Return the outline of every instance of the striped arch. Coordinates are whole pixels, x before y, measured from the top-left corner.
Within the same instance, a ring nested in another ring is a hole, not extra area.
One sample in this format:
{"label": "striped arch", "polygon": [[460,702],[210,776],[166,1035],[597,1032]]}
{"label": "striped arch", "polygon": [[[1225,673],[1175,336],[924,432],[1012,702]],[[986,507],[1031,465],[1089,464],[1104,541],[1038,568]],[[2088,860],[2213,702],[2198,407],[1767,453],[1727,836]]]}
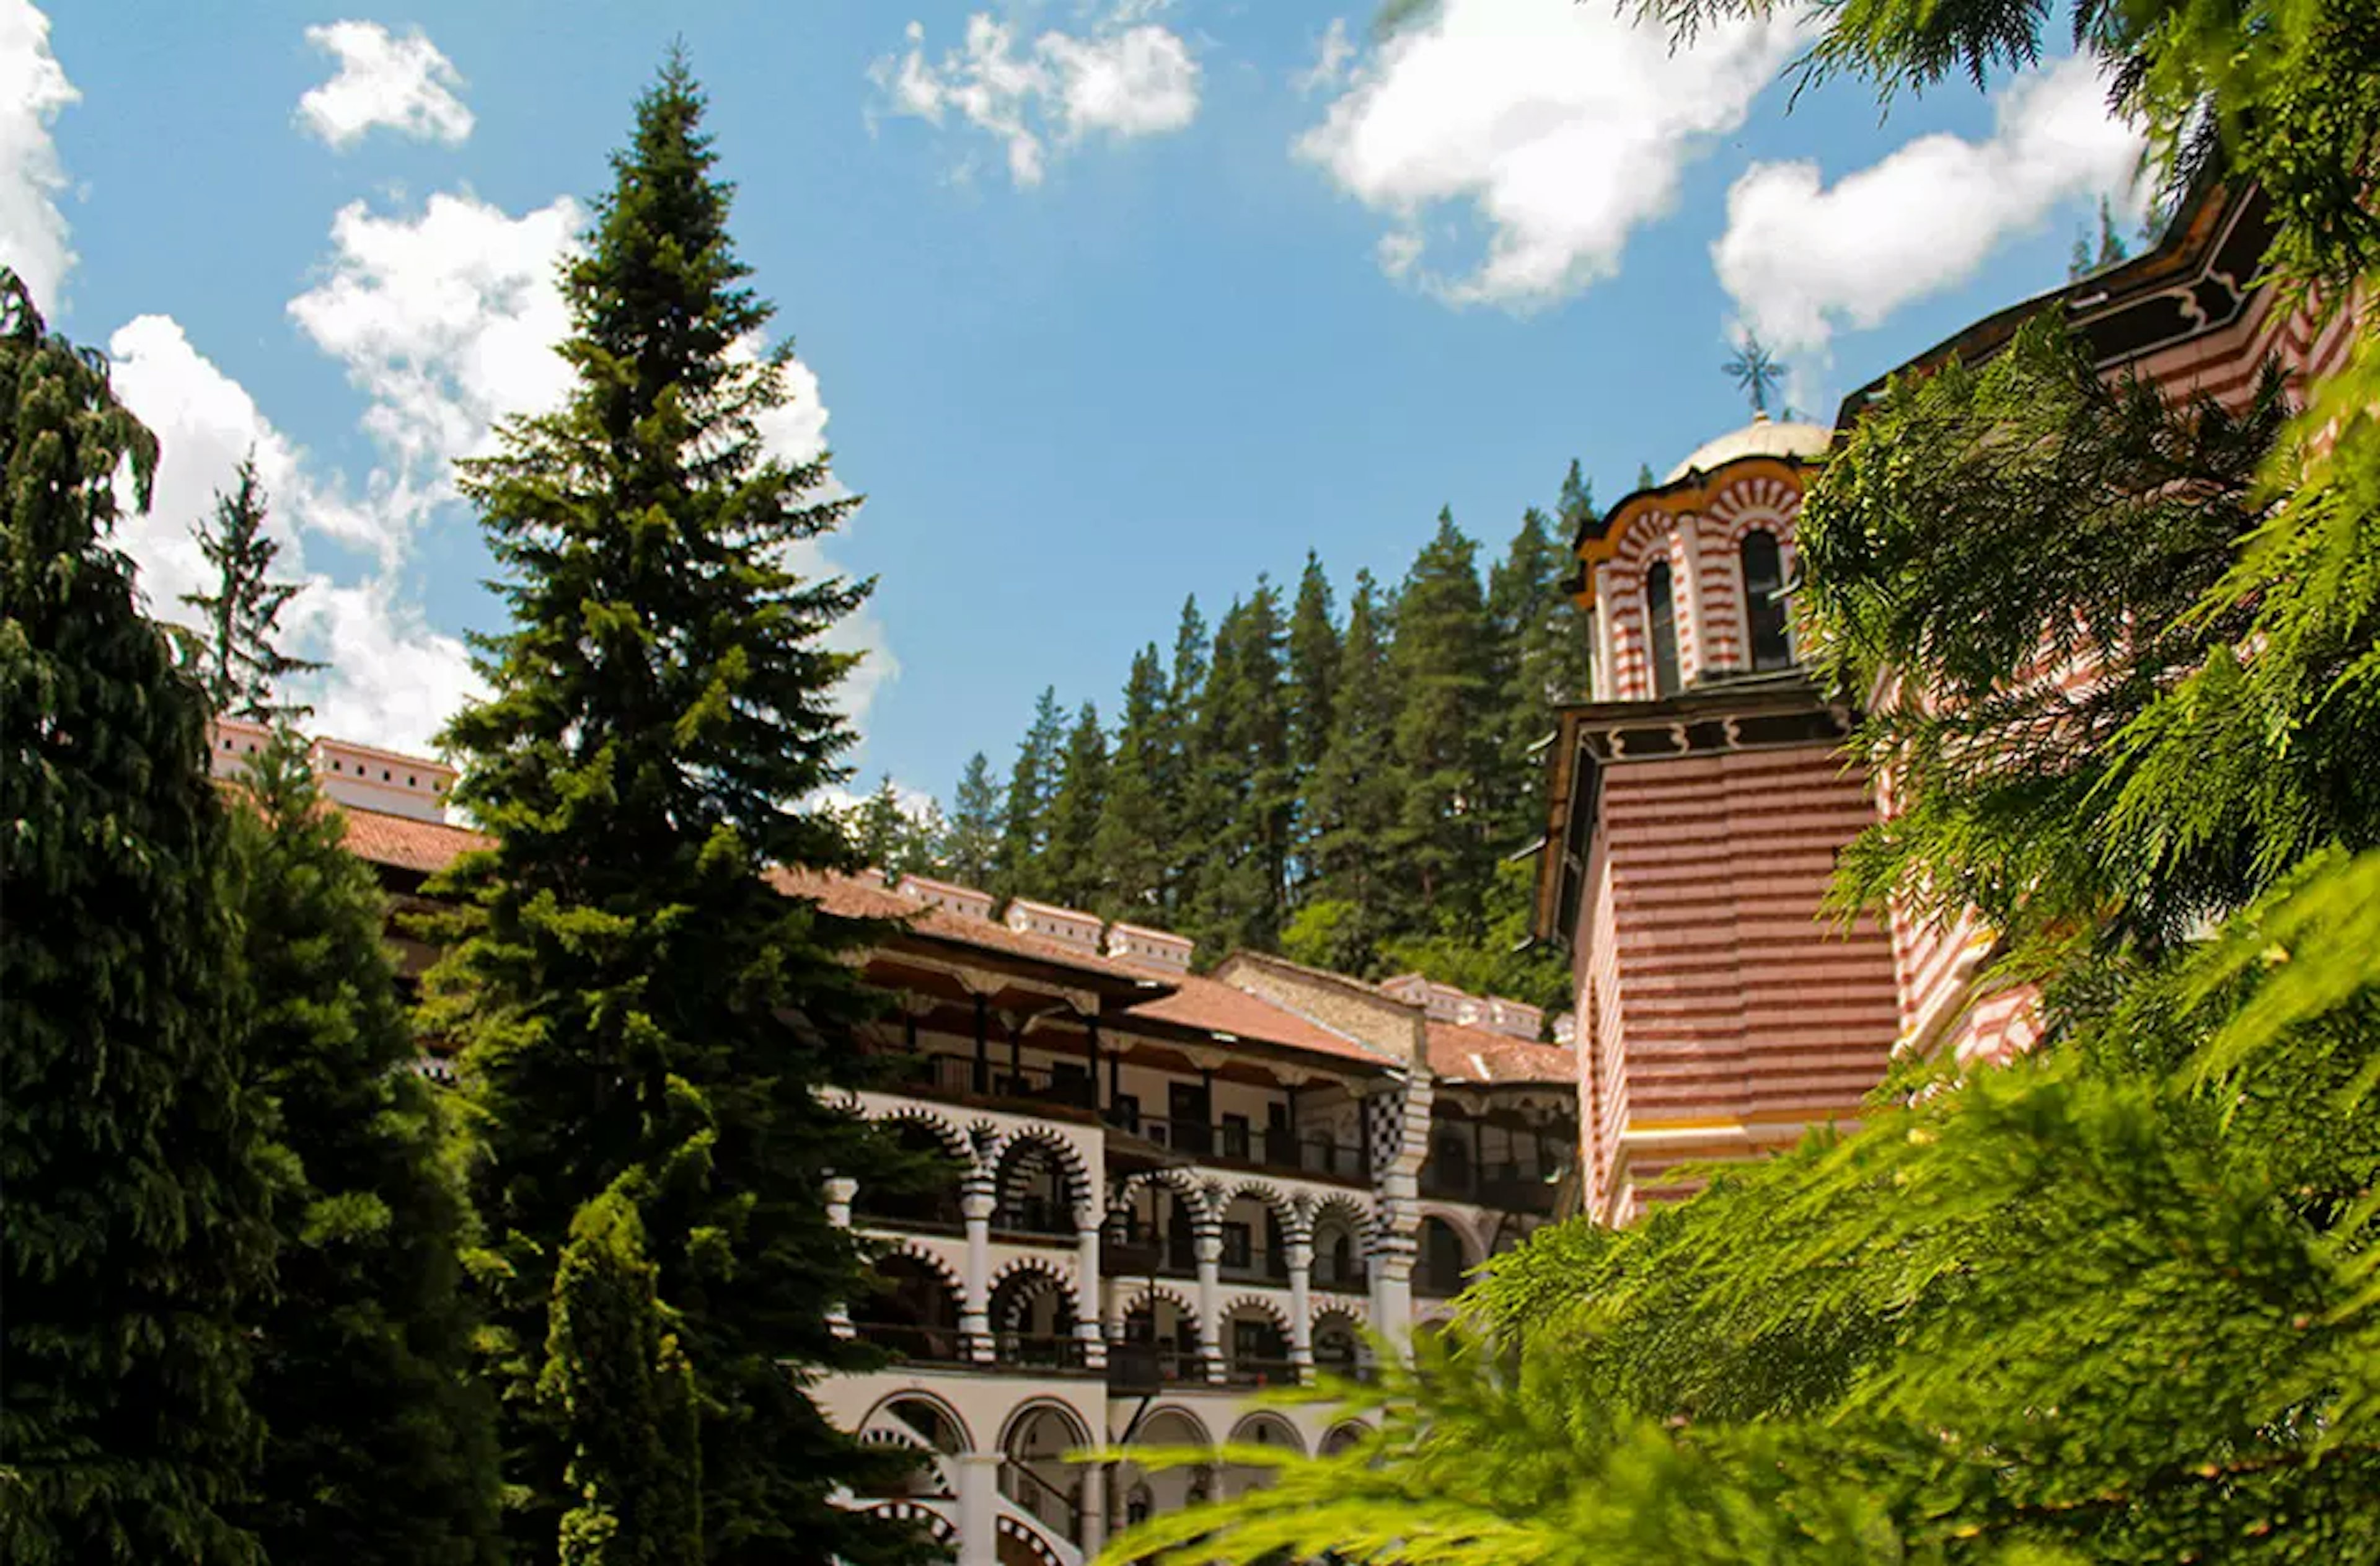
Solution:
{"label": "striped arch", "polygon": [[1335,1194],[1314,1204],[1309,1216],[1310,1222],[1318,1228],[1326,1218],[1336,1216],[1359,1238],[1366,1232],[1374,1219],[1367,1204],[1351,1196]]}
{"label": "striped arch", "polygon": [[894,1408],[898,1403],[912,1402],[927,1405],[959,1435],[959,1456],[975,1450],[974,1437],[966,1422],[953,1404],[935,1393],[912,1388],[889,1394],[874,1404],[858,1426],[864,1439],[880,1432],[922,1450],[934,1450],[900,1422]]}
{"label": "striped arch", "polygon": [[955,1554],[959,1546],[958,1531],[950,1519],[932,1507],[911,1500],[892,1500],[867,1508],[870,1514],[912,1524],[918,1526],[938,1545]]}
{"label": "striped arch", "polygon": [[1093,1203],[1094,1186],[1087,1162],[1075,1144],[1057,1129],[1029,1124],[993,1138],[984,1153],[983,1168],[997,1180],[1004,1174],[1012,1154],[1028,1145],[1044,1149],[1053,1156],[1062,1172],[1067,1197],[1078,1211]]}
{"label": "striped arch", "polygon": [[1369,1328],[1369,1304],[1359,1296],[1342,1296],[1325,1300],[1314,1305],[1310,1315],[1311,1327],[1316,1333],[1328,1325],[1345,1326],[1361,1343]]}
{"label": "striped arch", "polygon": [[1296,1203],[1276,1184],[1263,1178],[1251,1176],[1223,1186],[1217,1194],[1215,1210],[1218,1216],[1227,1211],[1232,1203],[1244,1196],[1252,1197],[1266,1207],[1279,1221],[1285,1232],[1293,1231],[1299,1223],[1301,1216]]}
{"label": "striped arch", "polygon": [[1281,1304],[1265,1294],[1251,1293],[1233,1297],[1221,1307],[1221,1320],[1228,1321],[1244,1308],[1251,1309],[1271,1320],[1281,1332],[1285,1342],[1292,1340],[1292,1326],[1286,1311]]}
{"label": "striped arch", "polygon": [[932,1135],[938,1143],[961,1167],[957,1172],[963,1175],[977,1167],[977,1149],[971,1137],[960,1125],[930,1106],[905,1102],[874,1117],[877,1123],[883,1126],[917,1125]]}
{"label": "striped arch", "polygon": [[1008,1455],[1011,1445],[1028,1418],[1045,1413],[1056,1415],[1065,1426],[1075,1450],[1088,1449],[1098,1444],[1078,1411],[1052,1398],[1036,1397],[1018,1404],[1003,1420],[1000,1433],[998,1450],[1004,1456]]}
{"label": "striped arch", "polygon": [[[1064,1566],[1063,1560],[1037,1522],[1029,1522],[1019,1512],[1003,1510],[995,1514],[995,1532],[1000,1539],[1014,1542],[1039,1566]],[[996,1552],[1004,1560],[1009,1552],[1003,1549]]]}
{"label": "striped arch", "polygon": [[1796,487],[1769,475],[1752,475],[1730,484],[1709,502],[1707,516],[1718,525],[1715,531],[1731,549],[1751,528],[1766,526],[1777,534],[1780,545],[1787,543],[1802,504],[1802,493]]}
{"label": "striped arch", "polygon": [[1071,1300],[1075,1283],[1070,1268],[1050,1257],[1028,1256],[1013,1258],[995,1271],[987,1283],[987,1295],[996,1295],[1002,1287],[1027,1274],[1038,1274],[1058,1288],[1068,1292],[1067,1296]]}
{"label": "striped arch", "polygon": [[1184,1196],[1190,1208],[1194,1220],[1212,1220],[1219,1215],[1219,1209],[1212,1205],[1212,1190],[1188,1170],[1176,1167],[1138,1172],[1125,1177],[1117,1189],[1116,1199],[1111,1206],[1111,1211],[1127,1211],[1132,1191],[1144,1184],[1163,1186]]}
{"label": "striped arch", "polygon": [[1151,1280],[1140,1280],[1125,1292],[1117,1309],[1119,1317],[1126,1317],[1153,1300],[1161,1300],[1172,1305],[1176,1311],[1193,1322],[1203,1325],[1195,1300],[1169,1282]]}
{"label": "striped arch", "polygon": [[964,1280],[959,1271],[949,1260],[916,1238],[904,1236],[892,1239],[880,1256],[898,1255],[917,1261],[925,1267],[949,1292],[953,1300],[964,1301],[965,1294]]}

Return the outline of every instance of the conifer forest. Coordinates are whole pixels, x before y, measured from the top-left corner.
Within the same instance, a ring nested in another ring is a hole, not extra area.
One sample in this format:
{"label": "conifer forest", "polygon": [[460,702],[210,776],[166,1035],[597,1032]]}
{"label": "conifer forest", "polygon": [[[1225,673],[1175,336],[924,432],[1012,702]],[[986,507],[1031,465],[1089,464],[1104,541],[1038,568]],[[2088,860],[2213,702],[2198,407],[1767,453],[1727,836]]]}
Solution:
{"label": "conifer forest", "polygon": [[[6,1566],[2033,1566],[2380,1563],[2380,1],[1636,0],[1611,23],[1666,60],[1773,29],[1779,85],[1870,107],[1949,97],[2010,123],[2071,51],[2149,193],[2136,208],[2039,173],[2061,145],[2001,131],[1971,164],[2084,226],[2064,284],[2008,298],[1820,415],[1784,407],[1806,365],[1876,340],[1803,334],[1796,364],[1750,319],[1674,327],[1752,405],[1691,446],[1766,499],[1745,516],[1694,461],[1599,505],[1583,463],[1552,456],[1516,517],[1458,516],[1433,493],[1378,528],[1417,546],[1395,580],[1332,566],[1328,547],[1134,634],[1126,671],[1037,666],[1024,734],[965,735],[964,771],[930,804],[861,751],[876,577],[827,564],[868,502],[794,426],[825,427],[781,249],[748,242],[772,163],[833,153],[767,136],[696,67],[744,39],[669,45],[582,148],[554,267],[548,401],[425,452],[489,578],[433,740],[349,771],[317,727],[374,601],[323,573],[337,544],[280,520],[410,500],[422,472],[339,491],[251,420],[206,504],[162,502],[173,445],[223,433],[155,401],[157,317],[101,340],[72,301],[59,162],[0,188],[0,1550]],[[1026,30],[983,14],[948,56],[908,40],[870,76],[879,111],[995,148],[949,189],[1060,195],[1093,154],[1188,125],[1184,93],[1228,76],[1147,5]],[[1468,92],[1512,3],[1395,0],[1315,30],[1297,94],[1342,93],[1295,156],[1395,212],[1366,285],[1416,312],[1544,260],[1496,240],[1478,279],[1431,273],[1415,181],[1496,204],[1422,153],[1386,175],[1328,135],[1386,97]],[[371,131],[449,153],[473,131],[459,71],[417,30],[347,21],[306,35],[404,99],[326,84],[296,111],[327,158]],[[30,0],[0,0],[0,47],[30,107],[1,127],[25,144],[73,101]],[[1876,183],[1809,164],[1743,170],[1726,204],[1801,177],[1837,213]],[[382,424],[453,388],[392,350]],[[1940,131],[1912,155],[1946,188],[1977,144]],[[874,211],[802,214],[823,246],[862,245]],[[1653,158],[1650,146],[1572,138],[1566,156]],[[1570,102],[1541,81],[1497,134]],[[1618,253],[1539,269],[1599,286]],[[1094,916],[1029,929],[1012,899]],[[1804,312],[1849,334],[1864,297]],[[1636,119],[1671,110],[1645,64]],[[359,199],[339,232],[386,238]]]}

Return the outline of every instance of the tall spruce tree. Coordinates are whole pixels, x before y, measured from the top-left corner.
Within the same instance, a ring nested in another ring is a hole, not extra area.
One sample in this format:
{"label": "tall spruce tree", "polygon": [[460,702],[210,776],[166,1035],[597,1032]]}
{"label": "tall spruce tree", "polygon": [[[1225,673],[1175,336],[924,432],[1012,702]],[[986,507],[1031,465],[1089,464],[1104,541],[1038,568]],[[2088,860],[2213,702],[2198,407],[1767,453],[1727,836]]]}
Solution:
{"label": "tall spruce tree", "polygon": [[1037,700],[1033,722],[1020,744],[1003,801],[1001,834],[990,889],[1002,896],[1022,895],[1039,898],[1050,896],[1050,818],[1062,760],[1065,731],[1054,687],[1045,687]]}
{"label": "tall spruce tree", "polygon": [[1104,909],[1123,917],[1146,920],[1161,917],[1161,897],[1173,859],[1168,824],[1160,807],[1158,787],[1166,767],[1164,720],[1166,687],[1157,648],[1151,643],[1135,656],[1123,694],[1123,714],[1109,768],[1107,791],[1094,839],[1093,854],[1101,880]]}
{"label": "tall spruce tree", "polygon": [[971,755],[953,794],[941,858],[941,869],[961,883],[977,888],[988,887],[993,876],[1003,826],[1001,799],[991,778],[988,758],[980,751]]}
{"label": "tall spruce tree", "polygon": [[1341,649],[1330,583],[1317,553],[1309,552],[1291,617],[1287,646],[1287,700],[1289,711],[1289,756],[1295,803],[1291,830],[1291,880],[1302,890],[1315,876],[1314,845],[1319,831],[1308,801],[1314,780],[1330,739]]}
{"label": "tall spruce tree", "polygon": [[854,739],[833,696],[856,660],[820,640],[869,586],[794,575],[788,548],[834,528],[857,500],[821,498],[827,458],[789,463],[764,449],[762,424],[787,402],[787,346],[746,356],[772,313],[748,288],[727,232],[731,188],[716,177],[701,93],[676,53],[636,105],[635,129],[581,253],[564,272],[574,386],[559,412],[506,424],[497,455],[464,465],[462,489],[481,513],[512,625],[480,644],[490,697],[455,720],[444,736],[466,762],[455,796],[493,837],[436,883],[462,905],[447,925],[431,1021],[463,1043],[462,1070],[485,1143],[478,1196],[503,1275],[499,1304],[514,1560],[552,1561],[585,1496],[572,1471],[602,1439],[571,1397],[539,1392],[641,1375],[643,1362],[561,1364],[617,1339],[553,1333],[557,1270],[589,1203],[633,1201],[701,1412],[698,1445],[667,1452],[698,1473],[702,1559],[713,1562],[902,1559],[916,1544],[898,1524],[836,1503],[839,1491],[894,1483],[880,1457],[833,1427],[805,1390],[818,1373],[872,1362],[828,1321],[864,1284],[860,1244],[827,1218],[829,1175],[868,1179],[891,1159],[878,1134],[818,1091],[872,1080],[854,1029],[881,1008],[848,960],[880,932],[827,912],[786,873],[848,865],[848,845],[832,812],[796,806],[847,775],[837,759]]}
{"label": "tall spruce tree", "polygon": [[1475,543],[1456,528],[1449,509],[1440,511],[1437,531],[1415,559],[1399,593],[1390,661],[1400,698],[1394,749],[1402,790],[1397,825],[1384,845],[1409,895],[1399,914],[1407,929],[1427,929],[1440,915],[1471,913],[1491,869],[1491,782],[1496,763],[1492,641],[1476,568]]}
{"label": "tall spruce tree", "polygon": [[[1585,698],[1587,633],[1584,617],[1560,586],[1570,559],[1545,514],[1534,507],[1527,509],[1503,559],[1491,567],[1486,605],[1496,639],[1497,754],[1489,794],[1492,847],[1501,853],[1522,847],[1540,831],[1542,783],[1532,751],[1552,730],[1555,704]],[[1591,493],[1570,492],[1578,476],[1574,463],[1564,493],[1563,509],[1592,510]]]}
{"label": "tall spruce tree", "polygon": [[1208,624],[1194,595],[1185,600],[1177,625],[1160,725],[1162,768],[1156,780],[1156,793],[1167,839],[1172,849],[1161,899],[1168,926],[1181,927],[1189,916],[1195,892],[1194,880],[1198,860],[1213,842],[1217,832],[1197,794],[1201,756],[1199,726],[1212,645]]}
{"label": "tall spruce tree", "polygon": [[259,1450],[261,1428],[247,1403],[248,1329],[271,1269],[274,1244],[258,1116],[242,1081],[237,929],[227,904],[225,813],[209,776],[205,700],[137,604],[131,564],[108,540],[120,516],[117,479],[128,473],[135,504],[148,506],[158,444],[115,397],[103,357],[51,334],[20,278],[0,272],[0,1158],[6,1208],[0,1253],[0,1556],[24,1566],[109,1561],[243,1562],[256,1559],[255,1540],[230,1520]]}
{"label": "tall spruce tree", "polygon": [[473,1236],[446,1111],[411,1065],[418,1052],[383,935],[386,907],[370,869],[345,850],[343,820],[318,786],[303,743],[284,727],[249,762],[235,825],[238,897],[252,1009],[244,1039],[248,1073],[267,1098],[273,1138],[293,1162],[278,1197],[284,1234],[273,1302],[258,1321],[251,1402],[267,1427],[262,1464],[236,1515],[253,1529],[273,1561],[335,1560],[357,1566],[466,1566],[502,1560],[494,1403],[473,1374],[476,1314],[468,1301],[460,1256]]}
{"label": "tall spruce tree", "polygon": [[1367,570],[1357,572],[1342,644],[1332,734],[1305,799],[1314,827],[1315,878],[1307,897],[1283,934],[1283,951],[1301,961],[1358,976],[1370,973],[1378,942],[1393,924],[1386,844],[1396,825],[1402,793],[1394,759],[1397,700],[1384,641],[1377,585]]}
{"label": "tall spruce tree", "polygon": [[933,868],[941,861],[943,831],[939,812],[929,801],[922,811],[913,811],[904,801],[890,773],[883,775],[877,789],[852,809],[849,829],[856,854],[865,863],[894,876]]}
{"label": "tall spruce tree", "polygon": [[212,592],[183,594],[182,601],[200,610],[204,617],[203,641],[199,650],[199,679],[215,712],[268,723],[303,719],[311,708],[277,699],[280,683],[289,675],[320,670],[324,665],[285,655],[274,646],[279,616],[303,584],[273,580],[271,574],[281,546],[265,532],[268,502],[250,451],[240,462],[233,492],[216,494],[213,514],[193,529],[203,555],[216,575]]}
{"label": "tall spruce tree", "polygon": [[1106,738],[1095,703],[1084,702],[1062,753],[1056,786],[1052,792],[1048,835],[1049,884],[1052,895],[1070,907],[1089,908],[1104,902],[1103,879],[1097,856],[1096,839],[1109,788],[1109,761]]}

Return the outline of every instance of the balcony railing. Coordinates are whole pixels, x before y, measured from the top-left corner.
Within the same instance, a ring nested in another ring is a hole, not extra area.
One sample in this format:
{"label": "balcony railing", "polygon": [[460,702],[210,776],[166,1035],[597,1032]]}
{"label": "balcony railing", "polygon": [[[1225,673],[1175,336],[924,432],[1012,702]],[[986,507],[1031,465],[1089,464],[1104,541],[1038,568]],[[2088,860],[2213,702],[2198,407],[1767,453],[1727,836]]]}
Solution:
{"label": "balcony railing", "polygon": [[1295,1364],[1285,1356],[1251,1356],[1231,1358],[1226,1365],[1225,1380],[1232,1385],[1246,1387],[1288,1386],[1298,1384],[1300,1379]]}
{"label": "balcony railing", "polygon": [[1128,1341],[1110,1344],[1106,1381],[1112,1391],[1126,1393],[1150,1392],[1178,1382],[1196,1382],[1205,1379],[1200,1359],[1195,1353],[1172,1345]]}
{"label": "balcony railing", "polygon": [[858,1322],[853,1328],[858,1339],[884,1349],[908,1363],[960,1366],[968,1363],[964,1338],[955,1327],[929,1327],[908,1323]]}
{"label": "balcony railing", "polygon": [[996,1059],[979,1062],[968,1057],[942,1054],[927,1054],[911,1058],[898,1081],[904,1089],[929,1097],[999,1100],[1041,1108],[1051,1107],[1088,1112],[1095,1109],[1096,1088],[1087,1069],[1067,1070],[1030,1065],[1013,1065]]}
{"label": "balcony railing", "polygon": [[990,1222],[994,1231],[1046,1237],[1058,1236],[1072,1240],[1077,1233],[1071,1205],[1059,1198],[1038,1196],[1015,1196],[1001,1203],[995,1209]]}
{"label": "balcony railing", "polygon": [[1085,1343],[1070,1334],[995,1333],[993,1338],[995,1361],[998,1365],[1058,1369],[1081,1369],[1085,1364]]}
{"label": "balcony railing", "polygon": [[1367,1163],[1362,1144],[1338,1142],[1320,1133],[1292,1132],[1284,1128],[1256,1128],[1236,1123],[1141,1116],[1111,1109],[1105,1118],[1117,1129],[1138,1135],[1196,1160],[1275,1170],[1356,1183],[1367,1178]]}
{"label": "balcony railing", "polygon": [[1556,1184],[1548,1174],[1512,1161],[1478,1165],[1448,1165],[1433,1158],[1421,1170],[1417,1184],[1424,1196],[1464,1201],[1505,1210],[1535,1214],[1551,1213]]}

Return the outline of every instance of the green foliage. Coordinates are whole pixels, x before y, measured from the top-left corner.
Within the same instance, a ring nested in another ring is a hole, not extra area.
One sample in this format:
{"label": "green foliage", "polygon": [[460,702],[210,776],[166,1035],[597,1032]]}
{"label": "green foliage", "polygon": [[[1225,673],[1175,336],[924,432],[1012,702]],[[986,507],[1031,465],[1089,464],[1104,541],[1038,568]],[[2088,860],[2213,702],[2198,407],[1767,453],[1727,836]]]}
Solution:
{"label": "green foliage", "polygon": [[1002,804],[1001,834],[993,864],[992,889],[1000,895],[1050,896],[1052,888],[1045,856],[1049,848],[1050,816],[1059,779],[1064,732],[1054,688],[1046,686],[1038,699],[1032,723],[1020,746]]}
{"label": "green foliage", "polygon": [[256,1560],[255,1541],[229,1518],[258,1452],[261,1429],[246,1402],[248,1320],[270,1277],[273,1247],[268,1180],[255,1107],[240,1078],[237,927],[227,904],[225,817],[209,776],[204,699],[136,603],[132,565],[108,539],[119,517],[118,478],[145,510],[157,461],[157,442],[115,398],[103,358],[50,333],[19,278],[0,272],[0,1127],[6,1219],[0,1246],[0,1555],[22,1566],[91,1562],[234,1562]]}
{"label": "green foliage", "polygon": [[309,707],[274,700],[279,682],[291,674],[317,671],[324,665],[284,655],[273,645],[280,614],[302,584],[273,581],[271,573],[280,544],[264,532],[268,504],[250,451],[239,465],[234,492],[216,495],[214,514],[194,529],[201,552],[217,576],[213,592],[185,594],[181,600],[204,614],[205,635],[199,651],[199,679],[215,712],[270,723],[300,720],[311,710]]}
{"label": "green foliage", "polygon": [[943,841],[946,831],[938,807],[929,800],[922,810],[914,812],[905,805],[890,774],[881,777],[878,789],[849,812],[846,827],[856,855],[863,863],[894,874],[929,870],[940,863],[946,852]]}
{"label": "green foliage", "polygon": [[1123,694],[1123,709],[1108,771],[1107,788],[1091,849],[1101,890],[1100,910],[1127,918],[1146,920],[1159,918],[1171,868],[1170,838],[1159,788],[1169,769],[1166,686],[1156,646],[1150,643],[1135,657]]}
{"label": "green foliage", "polygon": [[1475,563],[1475,544],[1455,528],[1450,512],[1441,510],[1437,532],[1417,556],[1398,594],[1396,632],[1389,661],[1400,695],[1393,754],[1403,789],[1397,823],[1383,844],[1413,908],[1422,919],[1472,916],[1492,864],[1495,846],[1486,808],[1495,760],[1494,733],[1484,720],[1492,700],[1491,639]]}
{"label": "green foliage", "polygon": [[948,828],[942,841],[940,867],[971,887],[988,884],[993,870],[1003,825],[1000,797],[990,777],[988,759],[980,751],[971,756],[952,798]]}
{"label": "green foliage", "polygon": [[1105,809],[1110,767],[1106,740],[1095,704],[1085,702],[1062,750],[1050,810],[1047,855],[1050,891],[1060,902],[1076,907],[1104,902],[1103,879],[1095,854],[1095,838]]}
{"label": "green foliage", "polygon": [[1380,944],[1378,964],[1391,970],[1417,972],[1472,994],[1506,997],[1558,1014],[1572,1004],[1569,969],[1560,953],[1531,944],[1532,909],[1536,871],[1534,861],[1513,860],[1498,864],[1481,898],[1479,914],[1467,919],[1448,917],[1427,936],[1392,938]]}
{"label": "green foliage", "polygon": [[343,820],[317,786],[303,743],[285,728],[251,759],[243,783],[251,808],[234,815],[238,896],[252,1008],[244,1042],[248,1073],[270,1104],[272,1135],[289,1159],[289,1184],[277,1195],[283,1236],[274,1297],[259,1323],[251,1402],[267,1426],[262,1463],[238,1511],[273,1560],[467,1566],[501,1560],[493,1406],[471,1374],[476,1317],[466,1300],[460,1256],[470,1225],[443,1108],[412,1066],[417,1051],[382,935],[385,906],[370,868],[345,851]]}
{"label": "green foliage", "polygon": [[697,1566],[704,1560],[699,1477],[701,1446],[693,1378],[656,1293],[658,1270],[647,1257],[636,1203],[615,1190],[589,1202],[574,1220],[555,1274],[545,1367],[537,1390],[573,1439],[566,1478],[577,1501],[561,1520],[561,1566]]}
{"label": "green foliage", "polygon": [[743,284],[698,91],[680,57],[644,95],[583,253],[565,272],[575,387],[558,412],[505,425],[498,455],[464,465],[463,491],[480,510],[512,625],[479,645],[491,697],[453,722],[445,737],[466,763],[454,796],[495,839],[434,884],[454,902],[428,1021],[462,1045],[462,1075],[485,1150],[475,1181],[495,1288],[494,1373],[504,1393],[507,1475],[522,1500],[507,1521],[515,1561],[555,1560],[565,1516],[584,1499],[565,1471],[594,1436],[535,1390],[543,1378],[560,1260],[584,1205],[613,1191],[635,1203],[698,1410],[701,1541],[709,1562],[837,1558],[858,1566],[910,1556],[907,1531],[834,1504],[835,1491],[886,1482],[885,1460],[832,1426],[805,1390],[817,1372],[872,1363],[828,1322],[865,1277],[858,1242],[829,1220],[822,1190],[832,1173],[868,1180],[891,1152],[875,1132],[817,1090],[873,1080],[853,1030],[880,1009],[848,961],[880,932],[826,912],[783,875],[851,864],[835,815],[795,805],[842,781],[850,733],[833,696],[856,660],[822,641],[868,586],[795,575],[792,546],[834,528],[856,500],[822,498],[827,459],[788,465],[762,449],[762,423],[786,402],[786,346],[746,356],[771,313]]}

